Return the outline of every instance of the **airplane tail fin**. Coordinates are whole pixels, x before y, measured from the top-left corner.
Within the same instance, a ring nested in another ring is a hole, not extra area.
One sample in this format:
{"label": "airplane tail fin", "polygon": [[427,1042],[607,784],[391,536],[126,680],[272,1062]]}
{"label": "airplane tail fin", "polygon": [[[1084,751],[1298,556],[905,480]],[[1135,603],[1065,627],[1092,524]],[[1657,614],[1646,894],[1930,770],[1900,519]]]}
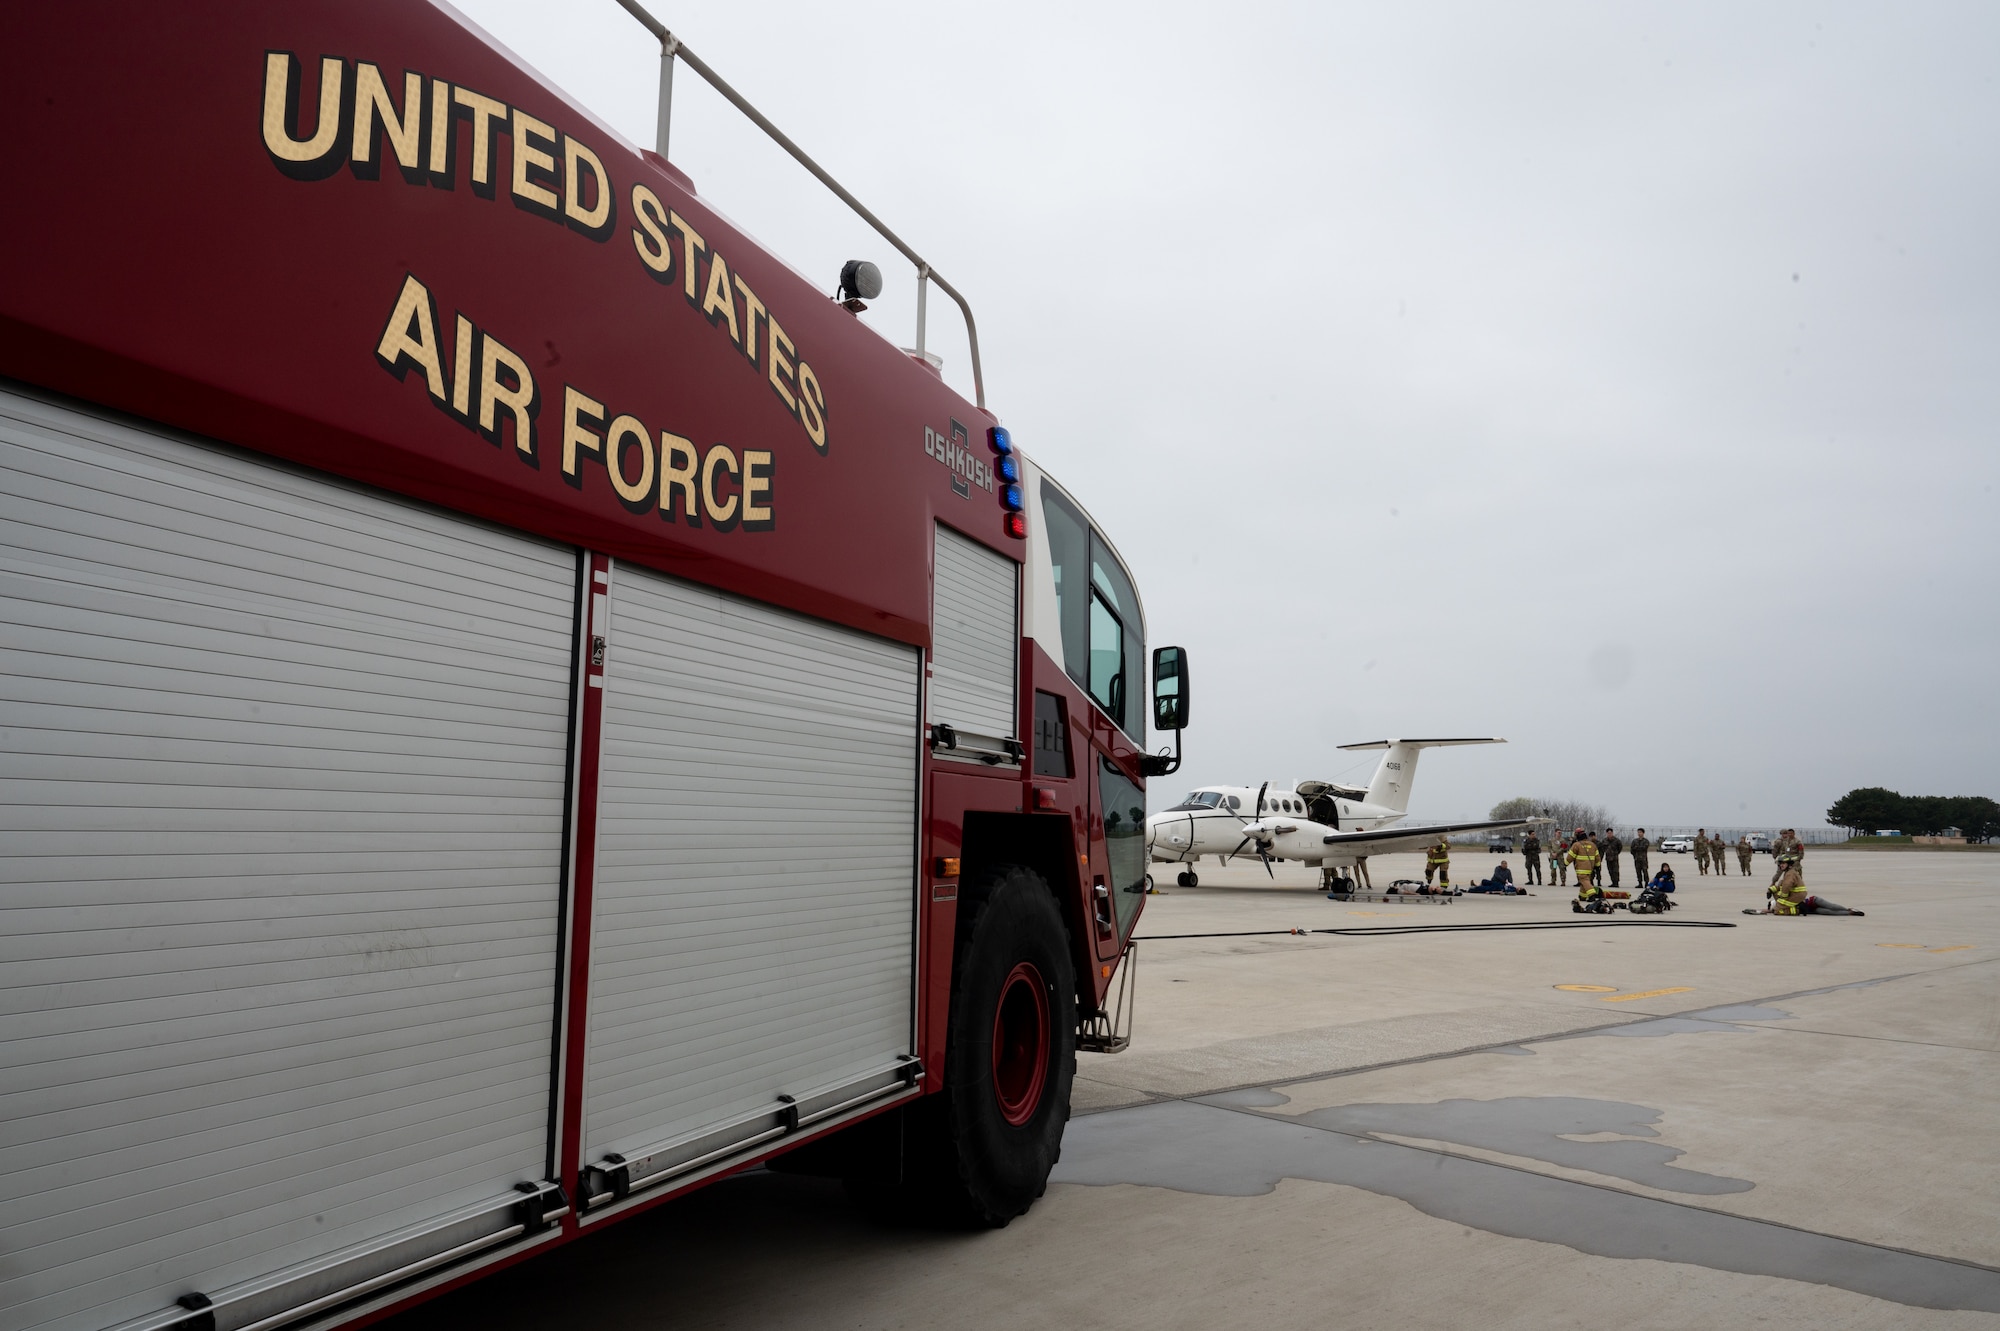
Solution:
{"label": "airplane tail fin", "polygon": [[1337,746],[1343,750],[1385,750],[1368,788],[1367,803],[1406,813],[1419,755],[1424,748],[1507,742],[1499,738],[1442,738],[1438,739],[1391,739]]}

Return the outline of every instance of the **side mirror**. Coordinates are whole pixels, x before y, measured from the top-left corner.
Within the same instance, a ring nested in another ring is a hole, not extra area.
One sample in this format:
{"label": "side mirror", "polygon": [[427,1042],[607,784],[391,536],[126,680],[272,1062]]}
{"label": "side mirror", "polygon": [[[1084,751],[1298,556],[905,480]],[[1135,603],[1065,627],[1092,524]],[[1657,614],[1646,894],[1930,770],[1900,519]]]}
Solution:
{"label": "side mirror", "polygon": [[1185,651],[1179,647],[1160,647],[1153,652],[1153,728],[1178,732],[1188,725],[1189,697],[1188,659]]}

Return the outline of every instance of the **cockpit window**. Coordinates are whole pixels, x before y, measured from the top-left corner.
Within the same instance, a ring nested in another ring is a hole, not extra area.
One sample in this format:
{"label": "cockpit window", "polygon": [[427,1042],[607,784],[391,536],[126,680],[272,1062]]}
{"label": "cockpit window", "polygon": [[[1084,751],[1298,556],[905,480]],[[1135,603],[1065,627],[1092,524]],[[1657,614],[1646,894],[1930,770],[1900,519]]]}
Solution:
{"label": "cockpit window", "polygon": [[1211,791],[1199,791],[1189,795],[1185,803],[1189,806],[1211,808],[1219,807],[1222,797],[1220,793]]}

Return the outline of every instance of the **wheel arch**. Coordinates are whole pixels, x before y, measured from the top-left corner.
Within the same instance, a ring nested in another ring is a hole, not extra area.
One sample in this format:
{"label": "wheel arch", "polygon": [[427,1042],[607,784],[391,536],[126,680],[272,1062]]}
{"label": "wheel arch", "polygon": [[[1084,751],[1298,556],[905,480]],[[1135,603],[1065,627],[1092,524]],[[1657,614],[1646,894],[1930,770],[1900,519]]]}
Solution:
{"label": "wheel arch", "polygon": [[[1090,952],[1092,934],[1083,882],[1076,856],[1070,818],[1061,814],[1022,814],[975,811],[965,815],[961,882],[973,882],[978,874],[1001,864],[1016,864],[1038,873],[1049,886],[1066,931],[1076,980],[1075,995],[1080,1015],[1095,1016],[1099,1010],[1093,979],[1095,962]],[[961,911],[962,926],[967,916]]]}

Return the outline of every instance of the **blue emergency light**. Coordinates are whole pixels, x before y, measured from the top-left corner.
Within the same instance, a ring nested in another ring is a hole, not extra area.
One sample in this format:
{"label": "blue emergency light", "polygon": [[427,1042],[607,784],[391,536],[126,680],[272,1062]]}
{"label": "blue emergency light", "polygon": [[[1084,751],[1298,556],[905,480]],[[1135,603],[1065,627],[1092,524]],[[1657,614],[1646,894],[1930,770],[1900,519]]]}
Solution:
{"label": "blue emergency light", "polygon": [[1020,486],[1016,484],[1010,484],[1003,489],[1000,496],[1003,503],[1008,509],[1016,511],[1022,510],[1025,506],[1022,492]]}
{"label": "blue emergency light", "polygon": [[1002,480],[1009,483],[1017,482],[1020,478],[1020,470],[1017,458],[1010,454],[1003,454],[998,460],[996,467],[997,473]]}
{"label": "blue emergency light", "polygon": [[1004,427],[994,425],[989,432],[989,436],[992,447],[999,453],[1003,455],[1012,454],[1013,448],[1010,432]]}

